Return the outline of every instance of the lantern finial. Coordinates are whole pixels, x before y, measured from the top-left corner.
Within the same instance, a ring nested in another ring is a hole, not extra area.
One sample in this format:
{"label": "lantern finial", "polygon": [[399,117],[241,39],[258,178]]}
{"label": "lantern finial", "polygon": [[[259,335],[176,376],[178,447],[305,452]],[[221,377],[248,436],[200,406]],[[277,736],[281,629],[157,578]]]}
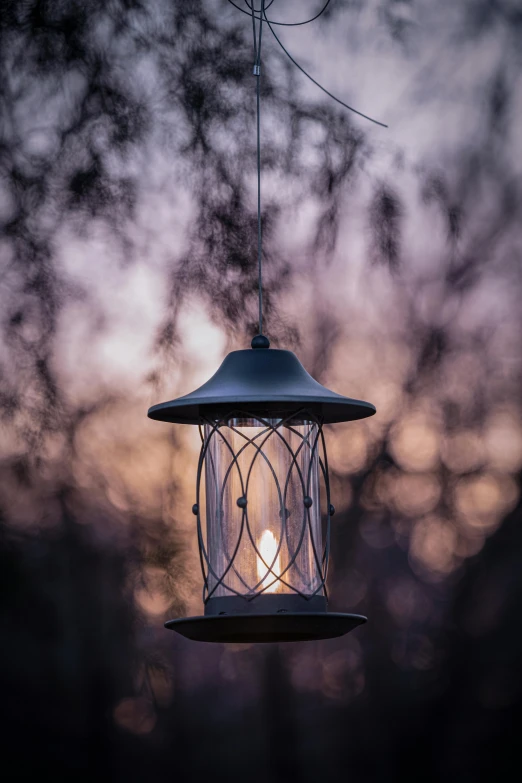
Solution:
{"label": "lantern finial", "polygon": [[258,334],[252,339],[251,344],[251,349],[266,349],[270,348],[270,341],[266,336],[262,334]]}

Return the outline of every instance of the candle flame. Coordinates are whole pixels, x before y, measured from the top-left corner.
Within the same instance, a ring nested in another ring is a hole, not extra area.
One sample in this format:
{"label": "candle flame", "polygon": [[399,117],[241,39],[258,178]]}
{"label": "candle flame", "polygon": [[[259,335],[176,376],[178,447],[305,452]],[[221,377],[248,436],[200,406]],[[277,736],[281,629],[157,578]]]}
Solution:
{"label": "candle flame", "polygon": [[[258,547],[261,557],[257,556],[257,564],[258,578],[263,580],[261,589],[265,588],[264,593],[272,593],[280,591],[281,583],[273,580],[281,574],[280,557],[278,553],[276,558],[277,546],[277,542],[275,537],[271,531],[267,529],[263,533],[260,538],[258,543]],[[267,572],[271,566],[271,571]]]}

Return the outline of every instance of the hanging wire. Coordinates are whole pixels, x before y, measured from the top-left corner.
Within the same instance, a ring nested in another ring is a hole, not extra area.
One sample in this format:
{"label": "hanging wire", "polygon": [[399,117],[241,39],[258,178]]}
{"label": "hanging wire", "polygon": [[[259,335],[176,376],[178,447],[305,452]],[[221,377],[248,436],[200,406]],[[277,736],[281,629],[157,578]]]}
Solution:
{"label": "hanging wire", "polygon": [[382,127],[387,128],[387,125],[363,113],[344,102],[331,93],[319,83],[298,63],[284,46],[272,27],[264,12],[265,20],[275,39],[281,48],[291,61],[303,74],[326,94],[338,103],[352,112],[368,120],[373,123]]}
{"label": "hanging wire", "polygon": [[[270,23],[281,26],[301,26],[309,23],[321,16],[328,6],[331,0],[327,0],[325,4],[317,14],[311,18],[301,22],[290,23],[278,22],[274,20],[270,20]],[[235,8],[245,14],[249,14],[249,11],[246,11],[239,6],[232,0],[228,0]],[[245,0],[245,4],[254,12],[253,4]],[[264,9],[268,10],[275,0],[272,0]],[[260,16],[254,17],[259,20]]]}
{"label": "hanging wire", "polygon": [[254,45],[254,56],[255,60],[254,65],[253,72],[256,77],[256,103],[257,125],[257,209],[258,231],[258,284],[259,306],[259,334],[263,334],[263,302],[262,279],[262,233],[261,210],[261,156],[260,133],[260,85],[261,63],[261,51],[263,24],[263,17],[265,14],[265,0],[261,0],[261,16],[259,19],[259,36],[256,42],[256,19],[253,2],[251,6]]}
{"label": "hanging wire", "polygon": [[[303,74],[326,94],[335,101],[350,111],[375,124],[381,127],[387,128],[389,126],[361,112],[338,98],[326,89],[309,74],[293,57],[283,44],[273,29],[272,25],[287,26],[298,26],[307,24],[318,18],[326,9],[331,0],[328,0],[321,10],[313,17],[303,22],[291,23],[278,22],[274,20],[269,20],[265,12],[275,0],[271,0],[270,5],[265,8],[262,3],[263,10],[258,9],[260,16],[255,16],[255,11],[253,1],[245,0],[245,3],[249,9],[255,27],[255,20],[261,21],[261,27],[263,17],[275,39],[283,51],[291,61]],[[232,0],[227,1],[244,14],[250,13],[241,8]]]}
{"label": "hanging wire", "polygon": [[[257,189],[258,255],[258,283],[259,305],[259,334],[263,335],[263,302],[262,279],[262,232],[261,209],[261,162],[260,139],[260,87],[261,65],[261,50],[263,22],[267,24],[276,41],[293,64],[313,83],[327,95],[346,109],[379,126],[387,128],[387,125],[363,113],[336,97],[312,77],[293,57],[283,44],[273,29],[272,25],[289,26],[299,26],[307,24],[321,16],[329,5],[330,0],[326,0],[325,4],[315,16],[302,22],[286,23],[269,20],[266,13],[275,0],[270,0],[269,4],[265,7],[265,0],[261,0],[260,8],[256,9],[254,5],[254,0],[244,0],[249,11],[245,11],[232,0],[227,1],[242,13],[250,15],[252,20],[254,55],[254,65],[253,72],[256,78],[257,154]],[[256,21],[259,22],[259,32],[257,34]]]}

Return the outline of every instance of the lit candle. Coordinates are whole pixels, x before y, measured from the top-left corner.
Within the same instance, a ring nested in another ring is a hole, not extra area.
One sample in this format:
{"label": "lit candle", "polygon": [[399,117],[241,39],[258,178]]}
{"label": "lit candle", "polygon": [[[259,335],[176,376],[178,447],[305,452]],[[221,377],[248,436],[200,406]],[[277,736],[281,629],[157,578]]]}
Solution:
{"label": "lit candle", "polygon": [[[267,529],[263,533],[258,543],[258,547],[261,557],[257,556],[257,562],[258,578],[263,580],[260,588],[266,593],[270,593],[279,592],[281,588],[281,582],[273,580],[281,575],[280,554],[276,556],[277,548],[277,542],[275,537],[271,531]],[[272,570],[268,571],[269,567]]]}

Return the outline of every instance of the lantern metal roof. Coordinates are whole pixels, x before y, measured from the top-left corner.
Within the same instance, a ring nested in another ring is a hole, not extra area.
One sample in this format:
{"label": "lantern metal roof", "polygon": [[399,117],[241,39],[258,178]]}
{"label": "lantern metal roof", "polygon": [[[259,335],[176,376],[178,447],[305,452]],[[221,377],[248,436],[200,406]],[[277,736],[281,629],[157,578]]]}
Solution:
{"label": "lantern metal roof", "polygon": [[343,396],[328,389],[316,381],[305,369],[295,354],[289,350],[270,349],[267,338],[252,340],[253,349],[237,350],[228,354],[215,374],[198,389],[180,398],[154,405],[147,412],[151,419],[175,423],[198,424],[202,417],[219,417],[236,408],[248,411],[251,415],[287,417],[304,409],[328,424],[362,419],[374,414],[376,410],[372,403]]}

